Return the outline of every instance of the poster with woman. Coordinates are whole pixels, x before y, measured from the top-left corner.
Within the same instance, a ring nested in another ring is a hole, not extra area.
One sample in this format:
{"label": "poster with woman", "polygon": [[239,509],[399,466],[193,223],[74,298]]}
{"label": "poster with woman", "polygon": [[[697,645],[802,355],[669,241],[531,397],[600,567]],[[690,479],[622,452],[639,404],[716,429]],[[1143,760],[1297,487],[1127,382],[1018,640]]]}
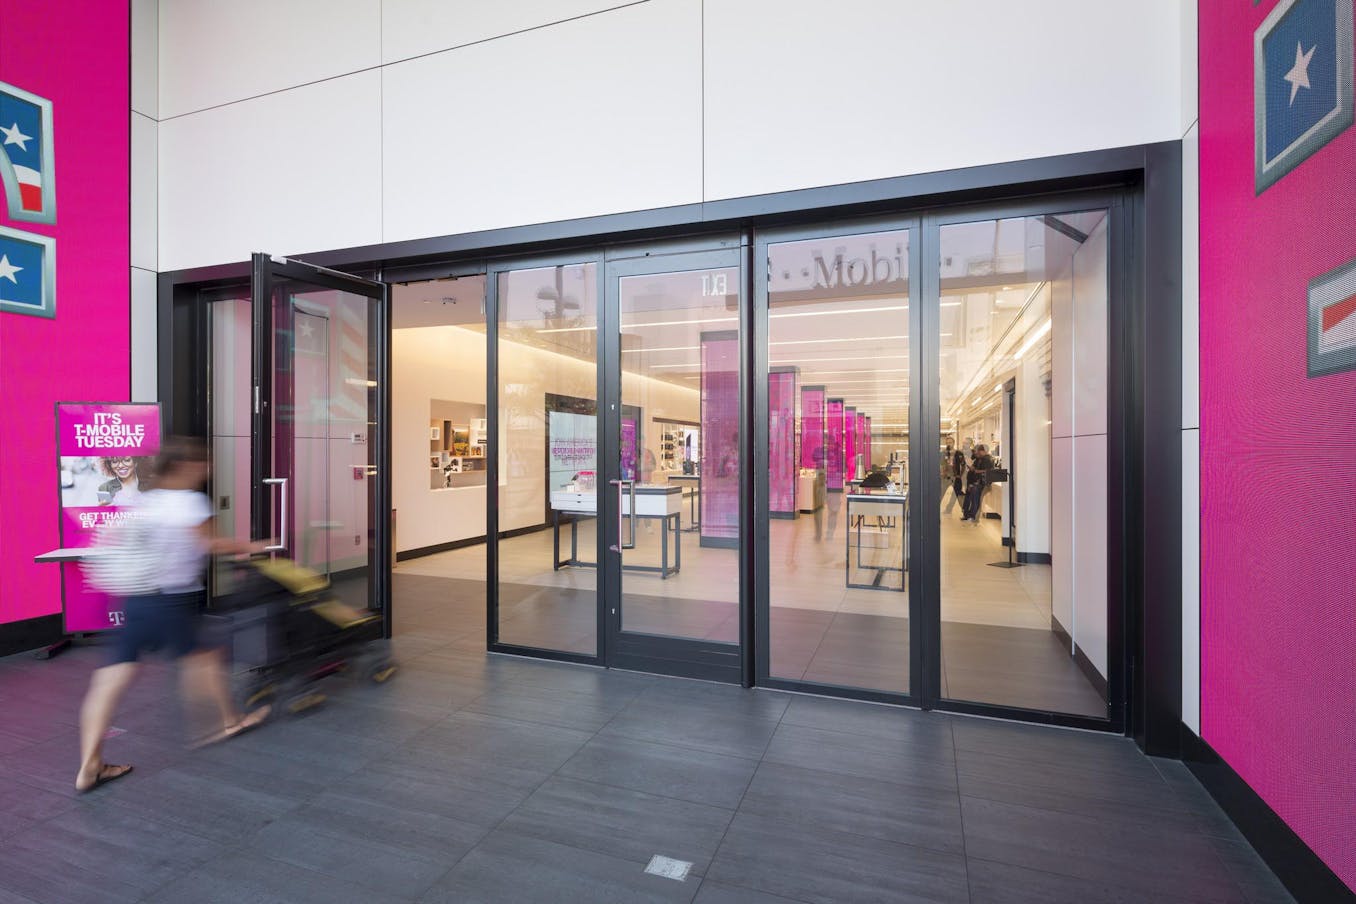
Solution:
{"label": "poster with woman", "polygon": [[[71,550],[93,546],[98,529],[108,523],[118,524],[132,515],[136,502],[152,476],[152,464],[161,444],[160,410],[158,404],[57,403],[57,417],[61,547]],[[63,562],[62,574],[65,629],[67,633],[93,632],[116,627],[122,623],[122,602],[88,586],[77,562]]]}

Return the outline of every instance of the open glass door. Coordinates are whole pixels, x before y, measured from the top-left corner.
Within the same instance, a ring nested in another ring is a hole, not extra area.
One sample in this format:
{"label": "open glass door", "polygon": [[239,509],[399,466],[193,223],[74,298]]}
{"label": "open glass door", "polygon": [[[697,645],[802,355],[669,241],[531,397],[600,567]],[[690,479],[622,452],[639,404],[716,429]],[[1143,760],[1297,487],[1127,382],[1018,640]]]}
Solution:
{"label": "open glass door", "polygon": [[744,338],[741,323],[744,279],[743,256],[735,249],[610,261],[606,277],[605,393],[599,530],[607,532],[603,574],[608,666],[735,682],[744,680],[745,603],[742,592],[745,554],[745,448]]}
{"label": "open glass door", "polygon": [[389,402],[385,284],[296,261],[257,253],[253,259],[253,323],[252,536],[271,541],[271,551],[328,577],[337,595],[353,606],[385,610],[389,632],[389,497],[385,420]]}

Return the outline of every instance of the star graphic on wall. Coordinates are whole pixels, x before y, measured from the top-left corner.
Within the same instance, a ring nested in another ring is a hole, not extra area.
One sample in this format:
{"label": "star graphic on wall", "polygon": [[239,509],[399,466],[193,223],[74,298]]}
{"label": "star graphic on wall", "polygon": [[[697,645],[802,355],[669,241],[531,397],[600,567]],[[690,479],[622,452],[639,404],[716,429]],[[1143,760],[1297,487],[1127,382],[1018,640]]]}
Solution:
{"label": "star graphic on wall", "polygon": [[1300,87],[1307,89],[1311,87],[1308,75],[1308,66],[1317,46],[1311,47],[1307,54],[1303,51],[1301,42],[1297,42],[1296,56],[1294,66],[1283,78],[1286,81],[1290,82],[1292,87],[1289,102],[1292,106]]}
{"label": "star graphic on wall", "polygon": [[303,321],[298,328],[299,334],[304,338],[311,338],[314,332],[314,328],[307,322]]}
{"label": "star graphic on wall", "polygon": [[3,133],[5,137],[3,143],[5,145],[18,145],[20,149],[26,151],[26,141],[31,140],[32,136],[25,135],[19,129],[16,122],[9,128],[0,127],[0,133]]}
{"label": "star graphic on wall", "polygon": [[24,269],[9,263],[7,255],[0,255],[0,279],[7,279],[17,285],[17,280],[14,274]]}

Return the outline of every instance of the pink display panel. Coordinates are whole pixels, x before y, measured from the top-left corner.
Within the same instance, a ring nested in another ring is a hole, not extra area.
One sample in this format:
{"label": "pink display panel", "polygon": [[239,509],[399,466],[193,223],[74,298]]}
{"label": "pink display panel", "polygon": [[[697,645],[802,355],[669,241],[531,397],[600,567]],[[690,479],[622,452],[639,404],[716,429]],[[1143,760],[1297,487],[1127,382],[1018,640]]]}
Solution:
{"label": "pink display panel", "polygon": [[[1325,128],[1352,108],[1352,6],[1304,0],[1289,4],[1204,0],[1199,5],[1199,77],[1200,667],[1200,728],[1204,739],[1347,885],[1356,890],[1356,706],[1356,467],[1356,298],[1351,289],[1356,273],[1356,126]],[[1345,53],[1345,70],[1332,64]]]}
{"label": "pink display panel", "polygon": [[825,470],[825,416],[826,394],[825,387],[821,385],[808,385],[801,388],[801,451],[800,460],[802,468],[818,470]]}
{"label": "pink display panel", "polygon": [[844,412],[844,481],[850,481],[857,478],[856,457],[858,450],[858,440],[859,434],[857,413],[855,407],[845,407]]}
{"label": "pink display panel", "polygon": [[740,482],[739,451],[739,335],[737,331],[718,331],[701,334],[701,351],[700,441],[702,445],[700,495],[700,545],[705,546],[738,546]]}
{"label": "pink display panel", "polygon": [[868,470],[873,462],[872,455],[871,426],[871,418],[868,416],[860,416],[859,421],[861,429],[861,438],[860,443],[863,449],[863,454],[864,468]]}
{"label": "pink display panel", "polygon": [[9,105],[19,96],[38,99],[20,104],[30,114],[20,132],[28,141],[4,144],[0,155],[31,172],[17,184],[0,187],[0,241],[11,266],[25,267],[0,280],[0,301],[52,302],[52,317],[0,310],[0,368],[7,428],[0,455],[0,624],[60,613],[62,601],[60,568],[34,562],[34,557],[60,547],[57,450],[52,428],[54,405],[61,400],[129,399],[129,178],[129,17],[127,4],[51,0],[41,3],[0,0],[0,88],[12,117],[0,124],[7,130],[21,118]]}
{"label": "pink display panel", "polygon": [[[139,405],[64,403],[57,405],[58,445],[61,505],[60,545],[64,548],[86,548],[94,544],[97,532],[106,525],[119,525],[135,511],[132,507],[152,476],[153,457],[160,451],[160,410],[157,404]],[[61,564],[63,589],[65,630],[69,633],[93,632],[118,627],[123,623],[122,601],[87,586],[80,565],[70,562]]]}
{"label": "pink display panel", "polygon": [[769,434],[769,512],[774,515],[794,515],[796,511],[796,495],[798,471],[796,449],[796,407],[798,375],[798,368],[774,369],[768,376]]}
{"label": "pink display panel", "polygon": [[843,398],[826,400],[826,427],[825,436],[826,456],[826,490],[833,492],[842,492],[844,485],[844,419],[845,415]]}

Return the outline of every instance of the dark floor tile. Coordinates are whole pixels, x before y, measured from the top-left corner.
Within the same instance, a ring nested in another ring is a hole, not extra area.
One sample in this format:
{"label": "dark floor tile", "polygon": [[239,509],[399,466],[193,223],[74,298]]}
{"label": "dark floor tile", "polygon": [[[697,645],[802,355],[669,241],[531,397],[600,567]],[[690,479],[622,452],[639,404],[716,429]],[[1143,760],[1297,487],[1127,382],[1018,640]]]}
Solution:
{"label": "dark floor tile", "polygon": [[802,823],[832,831],[855,834],[957,854],[964,852],[959,796],[952,790],[935,790],[766,762],[760,766],[739,808],[742,813]]}
{"label": "dark floor tile", "polygon": [[[1029,869],[1013,865],[988,861],[972,857],[967,861],[972,904],[1143,904],[1148,898],[1143,890],[1118,886]],[[1155,892],[1151,900],[1165,904],[1186,904],[1190,899]]]}
{"label": "dark floor tile", "polygon": [[0,904],[39,904],[39,902],[32,898],[20,895],[16,892],[12,892],[0,886]]}
{"label": "dark floor tile", "polygon": [[793,904],[795,900],[729,884],[714,882],[708,878],[703,880],[693,904]]}
{"label": "dark floor tile", "polygon": [[46,904],[115,904],[137,902],[143,898],[145,891],[137,886],[117,881],[105,875],[98,866],[91,867],[80,864],[68,865],[60,872],[44,859],[35,857],[32,851],[5,845],[0,847],[0,889]]}
{"label": "dark floor tile", "polygon": [[1206,834],[1230,840],[1243,840],[1239,830],[1182,761],[1151,757],[1150,761],[1180,802],[1197,816],[1202,831]]}
{"label": "dark floor tile", "polygon": [[507,901],[577,902],[581,904],[645,904],[649,902],[691,902],[699,884],[693,876],[681,882],[644,873],[644,864],[600,853],[520,835],[503,829],[495,831],[460,861],[421,901],[466,904],[497,904]]}
{"label": "dark floor tile", "polygon": [[0,775],[0,840],[11,834],[19,820],[31,823],[42,822],[78,806],[76,800],[69,794],[57,793],[27,784],[4,775]]}
{"label": "dark floor tile", "polygon": [[737,685],[672,678],[658,678],[637,697],[636,706],[640,709],[652,704],[675,708],[686,706],[705,713],[716,711],[726,716],[777,721],[781,719],[792,699],[792,695],[771,691],[743,688]]}
{"label": "dark floor tile", "polygon": [[680,702],[637,700],[619,714],[599,732],[599,737],[625,737],[646,742],[691,748],[724,755],[756,759],[762,756],[778,724],[770,719],[741,717],[714,707],[702,707],[690,701]]}
{"label": "dark floor tile", "polygon": [[1269,868],[1251,845],[1241,837],[1236,840],[1213,837],[1211,843],[1226,871],[1241,889],[1249,904],[1294,904],[1294,899],[1278,878]]}
{"label": "dark floor tile", "polygon": [[592,737],[592,733],[561,727],[503,719],[477,713],[460,712],[420,735],[412,744],[412,748],[436,751],[446,758],[480,761],[498,766],[549,774],[560,767]]}
{"label": "dark floor tile", "polygon": [[755,760],[635,740],[619,736],[593,739],[559,770],[560,775],[704,804],[732,809],[738,805],[757,767]]}
{"label": "dark floor tile", "polygon": [[557,777],[549,780],[503,822],[503,828],[521,835],[578,847],[638,862],[642,867],[656,854],[693,863],[695,874],[704,872],[733,815],[733,811],[595,783]]}
{"label": "dark floor tile", "polygon": [[[201,867],[168,884],[147,901],[180,904],[191,901],[195,904],[238,904],[245,901],[279,904],[380,904],[405,900],[320,873],[249,852],[232,852]],[[361,850],[355,850],[354,856],[361,856]]]}
{"label": "dark floor tile", "polygon": [[314,802],[313,807],[329,803],[361,809],[368,801],[418,816],[445,818],[487,828],[494,827],[527,799],[529,792],[475,779],[462,779],[444,772],[415,774],[368,769],[334,781],[330,788]]}
{"label": "dark floor tile", "polygon": [[[19,782],[30,784],[61,795],[74,796],[74,782],[80,759],[78,735],[73,731],[53,739],[27,747],[5,758],[3,764],[10,777]],[[103,754],[106,762],[134,764],[140,777],[146,776],[180,762],[186,754],[183,744],[127,733],[105,741]]]}
{"label": "dark floor tile", "polygon": [[910,786],[953,792],[957,789],[956,767],[951,753],[943,742],[929,739],[917,744],[910,740],[896,740],[783,724],[777,730],[767,750],[764,761],[821,770]]}
{"label": "dark floor tile", "polygon": [[[0,729],[0,758],[31,745],[36,742],[32,737],[17,735]],[[12,724],[11,719],[18,718],[5,711],[5,724]],[[0,709],[4,709],[4,705],[0,705]]]}
{"label": "dark floor tile", "polygon": [[804,696],[792,698],[782,722],[787,724],[894,740],[915,741],[921,748],[935,747],[941,756],[949,759],[953,742],[951,729],[952,717],[938,713],[927,713],[902,707]]}
{"label": "dark floor tile", "polygon": [[303,808],[277,819],[253,836],[248,845],[255,853],[403,898],[414,898],[426,891],[489,831],[490,826],[479,826],[447,816],[395,805],[386,799],[327,793]]}
{"label": "dark floor tile", "polygon": [[858,835],[831,831],[801,823],[742,814],[737,814],[707,873],[709,879],[810,902],[874,901],[879,902],[911,902],[924,901],[963,902],[968,900],[964,859],[959,856]]}
{"label": "dark floor tile", "polygon": [[87,802],[32,829],[9,845],[11,851],[28,853],[34,862],[43,864],[51,876],[60,877],[73,870],[83,870],[102,876],[116,886],[134,888],[144,895],[220,853],[219,845],[202,837],[174,829],[140,815],[110,800]]}
{"label": "dark floor tile", "polygon": [[956,755],[961,795],[1097,817],[1111,809],[1122,819],[1140,821],[1149,826],[1166,827],[1185,832],[1199,832],[1202,821],[1157,774],[1133,778],[1126,776],[1110,777],[1093,769],[959,750]]}
{"label": "dark floor tile", "polygon": [[270,822],[297,807],[297,800],[236,785],[229,785],[175,768],[170,768],[140,779],[135,774],[107,787],[109,792],[117,790],[116,803],[147,818],[224,844],[239,843]]}
{"label": "dark floor tile", "polygon": [[1122,778],[1147,781],[1156,775],[1154,767],[1129,738],[1104,733],[958,716],[953,718],[953,732],[957,749],[1017,759],[1025,759],[1067,768],[1071,771],[1103,775],[1111,779]]}
{"label": "dark floor tile", "polygon": [[1236,901],[1241,896],[1238,888],[1223,870],[1207,838],[1195,833],[1159,829],[1120,818],[1112,807],[1096,818],[973,798],[961,799],[967,852],[970,857],[1017,865],[1115,887],[1133,889],[1146,896],[1175,896],[1206,901]]}
{"label": "dark floor tile", "polygon": [[600,699],[597,693],[577,693],[529,683],[507,683],[494,689],[469,704],[464,710],[502,718],[560,726],[595,733],[627,705],[632,695],[609,702]]}

